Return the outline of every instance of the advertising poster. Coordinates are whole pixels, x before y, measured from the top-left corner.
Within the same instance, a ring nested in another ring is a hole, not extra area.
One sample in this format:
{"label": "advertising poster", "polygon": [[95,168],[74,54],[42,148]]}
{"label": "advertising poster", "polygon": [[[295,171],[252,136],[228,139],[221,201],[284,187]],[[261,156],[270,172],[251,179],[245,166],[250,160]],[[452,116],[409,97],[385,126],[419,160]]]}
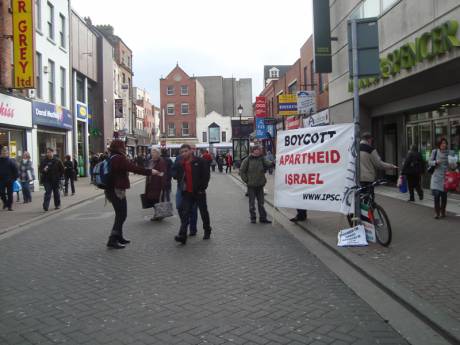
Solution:
{"label": "advertising poster", "polygon": [[277,161],[275,177],[275,206],[289,208],[336,212],[348,214],[353,207],[354,195],[353,191],[355,168],[354,132],[353,123],[327,126],[305,128],[279,132],[277,138]]}

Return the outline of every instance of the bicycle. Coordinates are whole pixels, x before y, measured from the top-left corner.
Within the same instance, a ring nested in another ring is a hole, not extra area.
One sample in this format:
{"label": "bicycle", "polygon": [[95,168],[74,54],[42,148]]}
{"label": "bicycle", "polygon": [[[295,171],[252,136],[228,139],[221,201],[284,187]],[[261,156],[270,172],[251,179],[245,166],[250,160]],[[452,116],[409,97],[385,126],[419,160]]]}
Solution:
{"label": "bicycle", "polygon": [[[390,245],[392,238],[392,231],[390,221],[383,207],[376,203],[374,189],[376,186],[386,184],[386,180],[378,180],[370,184],[359,188],[355,187],[352,189],[356,189],[356,194],[359,194],[361,205],[365,205],[368,209],[369,219],[374,224],[377,242],[383,246],[387,247]],[[353,214],[349,214],[347,217],[348,222],[351,227],[356,225],[355,222],[360,221],[354,218]]]}

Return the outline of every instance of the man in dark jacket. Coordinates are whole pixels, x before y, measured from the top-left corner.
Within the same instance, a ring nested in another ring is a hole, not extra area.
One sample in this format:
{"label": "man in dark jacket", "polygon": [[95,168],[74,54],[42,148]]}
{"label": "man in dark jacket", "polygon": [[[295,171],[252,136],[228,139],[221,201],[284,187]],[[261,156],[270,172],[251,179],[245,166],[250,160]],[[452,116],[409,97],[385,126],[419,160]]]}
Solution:
{"label": "man in dark jacket", "polygon": [[273,166],[273,163],[266,160],[262,153],[262,148],[257,145],[252,148],[252,153],[247,157],[243,161],[240,168],[240,174],[243,182],[247,184],[249,200],[249,207],[251,223],[256,223],[256,216],[255,199],[257,199],[259,215],[259,222],[265,224],[269,224],[272,222],[267,219],[267,214],[264,205],[264,188],[266,181],[265,173],[269,168]]}
{"label": "man in dark jacket", "polygon": [[182,201],[179,211],[181,222],[179,233],[175,238],[176,241],[185,244],[187,239],[187,228],[194,203],[196,203],[200,211],[204,230],[204,235],[203,239],[206,240],[210,238],[211,230],[210,221],[206,198],[206,190],[208,186],[210,178],[210,168],[208,163],[202,159],[194,156],[191,147],[187,144],[183,144],[180,150],[182,158],[180,164],[176,166],[176,177],[178,181],[182,181]]}
{"label": "man in dark jacket", "polygon": [[422,156],[418,151],[417,146],[413,145],[408,153],[408,155],[405,160],[402,169],[402,175],[406,175],[410,197],[409,202],[415,201],[414,192],[414,188],[417,192],[420,200],[423,200],[423,191],[421,187],[421,175],[424,171],[424,162]]}
{"label": "man in dark jacket", "polygon": [[9,158],[9,151],[7,146],[1,148],[0,159],[0,197],[3,202],[3,209],[8,209],[9,211],[13,211],[12,207],[13,197],[13,187],[14,181],[18,178],[19,174],[17,165],[15,161]]}
{"label": "man in dark jacket", "polygon": [[45,192],[43,206],[44,212],[48,211],[49,206],[51,198],[51,193],[53,193],[54,203],[56,210],[60,208],[61,200],[60,201],[59,183],[62,176],[64,172],[64,167],[62,161],[58,158],[54,156],[54,150],[48,147],[45,159],[41,163],[39,168],[40,174],[40,178],[45,188]]}

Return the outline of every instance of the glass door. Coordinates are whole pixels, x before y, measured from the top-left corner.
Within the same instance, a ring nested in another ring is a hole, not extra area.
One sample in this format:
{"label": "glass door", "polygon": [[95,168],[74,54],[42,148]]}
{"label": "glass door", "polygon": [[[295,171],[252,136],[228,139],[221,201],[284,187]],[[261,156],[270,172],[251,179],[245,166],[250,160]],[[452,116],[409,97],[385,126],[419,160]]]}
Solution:
{"label": "glass door", "polygon": [[435,135],[433,145],[435,147],[437,147],[440,140],[442,138],[448,139],[448,130],[449,124],[448,120],[440,120],[434,122],[434,131]]}

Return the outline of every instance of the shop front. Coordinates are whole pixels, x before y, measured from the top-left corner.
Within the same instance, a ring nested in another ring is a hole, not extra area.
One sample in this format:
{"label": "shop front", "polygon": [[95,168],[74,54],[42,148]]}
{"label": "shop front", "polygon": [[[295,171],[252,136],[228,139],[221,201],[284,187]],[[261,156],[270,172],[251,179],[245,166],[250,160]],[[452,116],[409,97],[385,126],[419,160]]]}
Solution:
{"label": "shop front", "polygon": [[38,154],[39,159],[41,160],[45,157],[47,148],[52,148],[57,156],[62,160],[63,160],[66,154],[72,154],[72,137],[71,133],[73,126],[73,121],[71,113],[68,109],[47,103],[34,101],[32,104],[32,113],[33,123],[36,127],[36,131]]}
{"label": "shop front", "polygon": [[0,93],[0,147],[7,146],[10,152],[10,157],[20,161],[23,152],[27,150],[32,151],[31,138],[32,119],[31,114],[31,102],[23,99]]}

